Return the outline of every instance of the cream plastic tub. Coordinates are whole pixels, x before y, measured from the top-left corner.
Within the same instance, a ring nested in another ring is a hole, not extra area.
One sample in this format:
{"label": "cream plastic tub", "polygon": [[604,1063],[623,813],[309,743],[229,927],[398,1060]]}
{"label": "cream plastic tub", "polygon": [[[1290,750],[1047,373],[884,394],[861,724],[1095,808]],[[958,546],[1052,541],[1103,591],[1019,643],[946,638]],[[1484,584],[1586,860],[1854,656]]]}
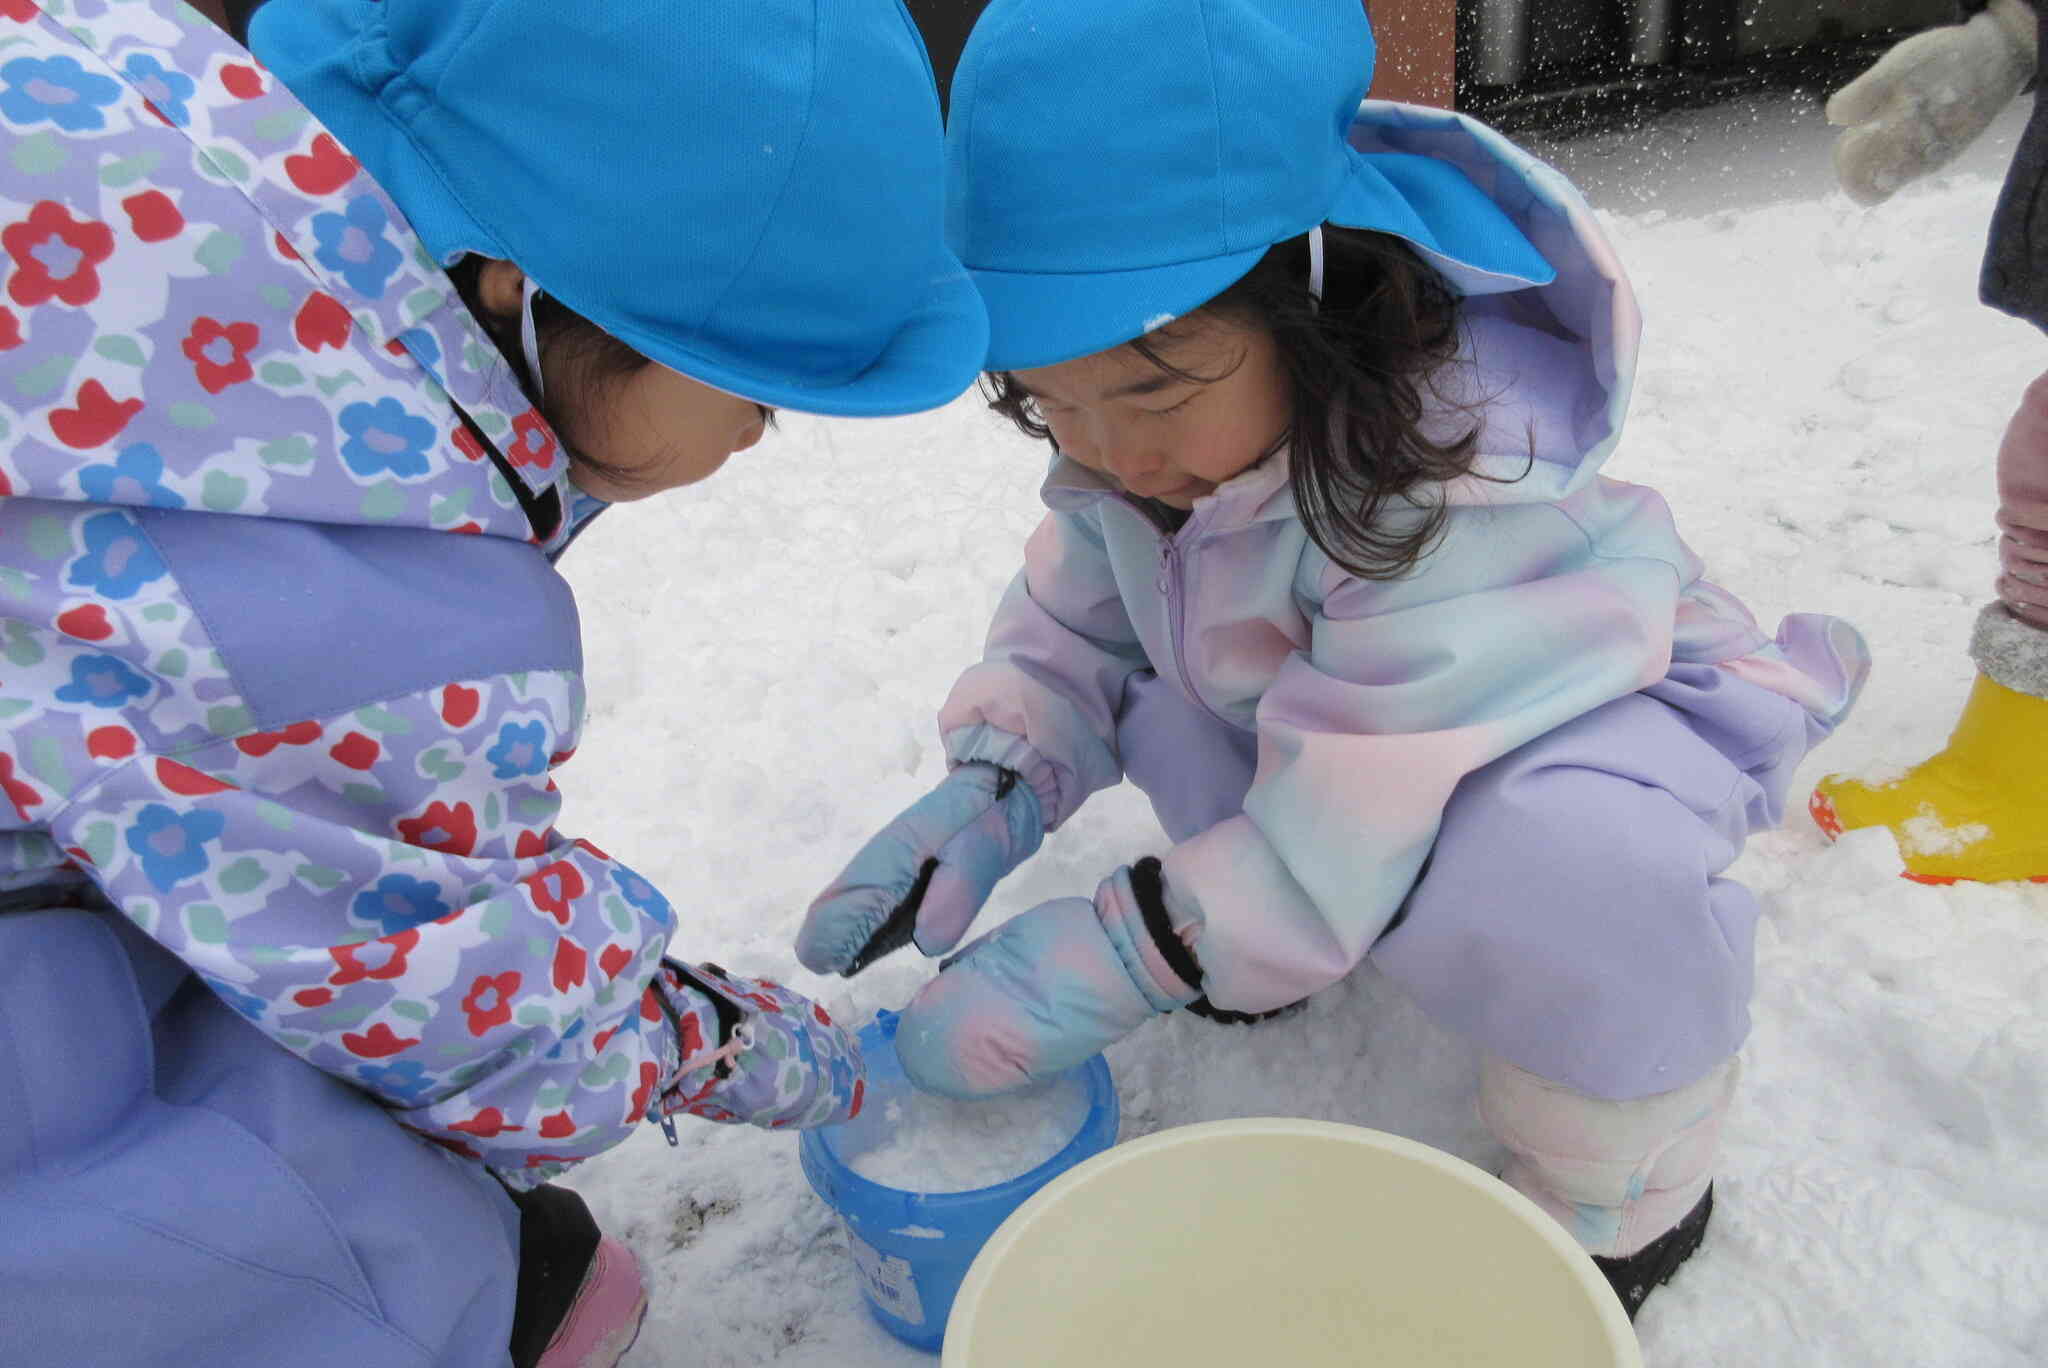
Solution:
{"label": "cream plastic tub", "polygon": [[1641,1368],[1640,1352],[1626,1315],[1596,1266],[1541,1209],[1497,1179],[1460,1159],[1400,1137],[1352,1126],[1296,1119],[1249,1119],[1189,1125],[1118,1146],[1070,1170],[1029,1199],[1002,1224],[974,1261],[957,1294],[944,1343],[943,1368],[1203,1368],[1302,1368],[1366,1364],[1408,1368]]}

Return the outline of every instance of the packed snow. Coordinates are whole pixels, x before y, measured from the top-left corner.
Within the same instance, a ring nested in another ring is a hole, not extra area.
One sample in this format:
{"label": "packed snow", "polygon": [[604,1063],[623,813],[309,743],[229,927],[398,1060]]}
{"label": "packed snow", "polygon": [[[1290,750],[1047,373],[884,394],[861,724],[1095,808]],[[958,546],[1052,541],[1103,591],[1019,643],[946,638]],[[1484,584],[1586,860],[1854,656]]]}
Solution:
{"label": "packed snow", "polygon": [[[1877,668],[1858,712],[1802,769],[1784,829],[1754,840],[1735,871],[1765,898],[1752,1033],[1705,1246],[1637,1324],[1649,1368],[1864,1368],[1876,1364],[2038,1368],[2048,1355],[2048,885],[1926,887],[1902,880],[1890,837],[1866,832],[1830,846],[1800,808],[1812,782],[1828,771],[1894,772],[1940,748],[1972,677],[1965,642],[1994,575],[1993,458],[2006,416],[2048,360],[2048,339],[1974,301],[1984,230],[2024,112],[2011,110],[1956,167],[1867,212],[1834,189],[1817,100],[1764,96],[1660,121],[1639,132],[1530,144],[1584,184],[1635,277],[1649,323],[1630,427],[1609,474],[1658,487],[1713,574],[1768,622],[1797,609],[1845,615],[1870,638]],[[609,513],[564,562],[585,612],[592,714],[583,751],[564,773],[567,831],[587,835],[661,884],[680,906],[675,952],[786,980],[855,1024],[907,1000],[934,966],[906,951],[848,982],[803,974],[789,948],[805,905],[866,837],[941,776],[932,714],[979,640],[1037,513],[1042,455],[967,397],[938,413],[901,420],[827,423],[797,416],[703,487]],[[935,1361],[890,1339],[864,1312],[844,1235],[799,1173],[794,1136],[685,1123],[674,1151],[652,1127],[570,1180],[646,1263],[653,1307],[628,1368],[900,1368]],[[1477,1062],[1366,966],[1294,1016],[1248,1029],[1161,1018],[1110,1051],[1129,1137],[1232,1115],[1299,1115],[1385,1128],[1490,1166],[1499,1156],[1473,1114]],[[1049,897],[1089,892],[1108,870],[1164,845],[1141,794],[1102,793],[993,897],[983,927]]]}
{"label": "packed snow", "polygon": [[873,1147],[843,1152],[848,1166],[859,1175],[889,1188],[916,1193],[956,1193],[988,1187],[1022,1176],[1059,1154],[1080,1132],[1089,1110],[1086,1087],[1077,1076],[1063,1076],[1046,1085],[998,1098],[968,1101],[946,1098],[908,1087],[887,1098],[871,1092],[868,1105],[877,1109],[880,1124],[871,1123]]}

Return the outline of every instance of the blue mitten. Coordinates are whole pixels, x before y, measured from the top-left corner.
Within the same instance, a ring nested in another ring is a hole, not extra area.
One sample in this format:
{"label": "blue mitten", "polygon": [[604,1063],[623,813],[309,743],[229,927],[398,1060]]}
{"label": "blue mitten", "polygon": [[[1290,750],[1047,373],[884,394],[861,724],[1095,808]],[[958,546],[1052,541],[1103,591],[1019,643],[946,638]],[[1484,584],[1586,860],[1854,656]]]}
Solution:
{"label": "blue mitten", "polygon": [[799,961],[814,972],[851,975],[913,940],[926,955],[942,954],[956,945],[998,881],[1036,851],[1045,833],[1037,797],[1015,772],[977,761],[962,765],[867,843],[831,885],[811,905],[795,945]]}
{"label": "blue mitten", "polygon": [[1105,880],[1092,900],[1077,897],[1052,900],[1030,909],[973,943],[918,993],[902,1015],[894,1042],[905,1072],[920,1088],[956,1098],[980,1098],[1016,1091],[1073,1068],[1153,1017],[1189,1004],[1199,997],[1199,967],[1174,931],[1156,860],[1148,859]]}

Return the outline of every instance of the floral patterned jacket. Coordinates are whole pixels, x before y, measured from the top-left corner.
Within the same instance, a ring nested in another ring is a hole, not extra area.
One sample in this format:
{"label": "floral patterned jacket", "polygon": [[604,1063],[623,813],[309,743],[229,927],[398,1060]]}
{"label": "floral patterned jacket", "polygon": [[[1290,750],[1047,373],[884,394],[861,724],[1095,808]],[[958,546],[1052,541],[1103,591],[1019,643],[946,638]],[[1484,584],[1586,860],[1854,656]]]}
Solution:
{"label": "floral patterned jacket", "polygon": [[[0,682],[0,890],[84,878],[277,1042],[395,1108],[401,1122],[528,1185],[618,1142],[651,1107],[773,1124],[814,1125],[857,1105],[858,1055],[820,1013],[782,989],[662,968],[674,914],[661,893],[593,845],[557,833],[554,769],[574,750],[584,711],[575,602],[550,563],[594,504],[574,495],[556,439],[384,193],[252,55],[175,0],[0,0]],[[746,1018],[753,1067],[734,1070],[739,1045],[703,1059]]]}

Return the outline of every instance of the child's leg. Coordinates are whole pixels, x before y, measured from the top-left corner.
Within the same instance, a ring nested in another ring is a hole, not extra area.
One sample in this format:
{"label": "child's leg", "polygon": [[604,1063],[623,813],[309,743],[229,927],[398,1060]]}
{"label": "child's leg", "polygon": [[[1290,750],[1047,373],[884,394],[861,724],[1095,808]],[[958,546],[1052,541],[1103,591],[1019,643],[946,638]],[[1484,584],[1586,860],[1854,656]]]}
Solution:
{"label": "child's leg", "polygon": [[1147,795],[1169,840],[1179,842],[1241,811],[1256,767],[1257,747],[1255,734],[1234,728],[1194,703],[1152,672],[1134,674],[1127,683],[1117,718],[1117,745],[1127,778]]}
{"label": "child's leg", "polygon": [[2001,574],[1997,587],[2000,598],[2011,615],[2035,628],[2048,629],[2048,373],[2031,383],[2009,425],[1999,452],[1997,482],[2000,504],[1997,520],[2003,535],[2000,542]]}
{"label": "child's leg", "polygon": [[8,1360],[26,1363],[176,1363],[354,1368],[373,1363],[459,1368],[504,1368],[513,1309],[518,1228],[514,1205],[483,1169],[432,1148],[398,1128],[380,1106],[274,1045],[127,923],[109,912],[59,907],[0,912],[0,1090],[0,1317]]}
{"label": "child's leg", "polygon": [[[1485,1052],[1480,1110],[1512,1155],[1504,1177],[1558,1219],[1590,1252],[1611,1261],[1650,1251],[1703,1207],[1722,1117],[1735,1082],[1734,1054],[1747,1033],[1756,901],[1746,888],[1722,876],[1748,834],[1776,822],[1791,771],[1821,729],[1793,702],[1715,669],[1679,666],[1662,684],[1604,707],[1472,774],[1452,797],[1434,852],[1398,924],[1374,947],[1373,960],[1440,1022],[1476,1041]],[[1684,1234],[1695,1244],[1699,1219]]]}
{"label": "child's leg", "polygon": [[1722,876],[1748,834],[1776,824],[1791,771],[1821,729],[1798,704],[1720,670],[1684,665],[1652,689],[1617,700],[1469,775],[1454,793],[1429,860],[1397,924],[1373,948],[1372,959],[1438,1021],[1522,1069],[1590,1096],[1618,1101],[1653,1096],[1697,1082],[1734,1054],[1747,1034],[1756,900],[1746,887]]}
{"label": "child's leg", "polygon": [[1600,1100],[1546,1081],[1490,1055],[1483,1061],[1479,1104],[1482,1118],[1511,1154],[1501,1177],[1544,1209],[1593,1255],[1613,1257],[1633,1254],[1682,1221],[1700,1202],[1710,1184],[1720,1131],[1740,1070],[1732,1058],[1698,1081],[1666,1093],[1623,1101]]}

